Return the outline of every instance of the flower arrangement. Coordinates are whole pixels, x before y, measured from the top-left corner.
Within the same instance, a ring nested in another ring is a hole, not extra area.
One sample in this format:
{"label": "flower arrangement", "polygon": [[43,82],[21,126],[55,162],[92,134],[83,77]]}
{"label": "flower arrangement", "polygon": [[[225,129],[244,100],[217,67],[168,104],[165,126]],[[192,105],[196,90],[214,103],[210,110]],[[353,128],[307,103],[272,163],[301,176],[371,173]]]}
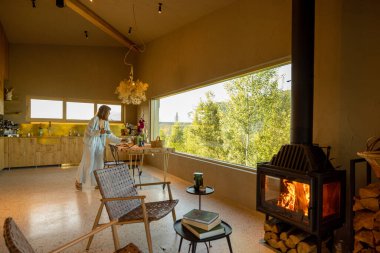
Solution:
{"label": "flower arrangement", "polygon": [[144,101],[146,101],[146,97],[145,92],[147,89],[149,85],[138,80],[135,83],[132,78],[129,79],[125,79],[120,82],[118,87],[116,89],[115,94],[118,94],[118,98],[122,100],[122,103],[128,104],[132,104],[137,105]]}

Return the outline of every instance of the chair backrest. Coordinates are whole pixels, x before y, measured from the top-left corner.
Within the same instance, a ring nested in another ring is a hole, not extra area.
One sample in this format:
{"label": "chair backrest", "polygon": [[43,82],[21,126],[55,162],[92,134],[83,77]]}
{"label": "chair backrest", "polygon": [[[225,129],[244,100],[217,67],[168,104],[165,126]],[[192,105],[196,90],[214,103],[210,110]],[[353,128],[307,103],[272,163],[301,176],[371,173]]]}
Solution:
{"label": "chair backrest", "polygon": [[11,217],[7,217],[4,223],[4,239],[7,247],[10,253],[35,253],[35,252],[21,231]]}
{"label": "chair backrest", "polygon": [[[113,198],[122,197],[137,196],[138,194],[136,189],[134,186],[134,182],[129,173],[127,164],[122,164],[117,166],[109,168],[96,170],[94,172],[96,180],[97,181],[102,198]],[[141,204],[140,200],[136,200],[120,201],[109,201],[105,202],[105,204],[110,220],[114,220],[119,218],[135,208]]]}
{"label": "chair backrest", "polygon": [[119,164],[119,157],[117,147],[115,144],[110,143],[109,146],[111,153],[115,163],[118,164]]}

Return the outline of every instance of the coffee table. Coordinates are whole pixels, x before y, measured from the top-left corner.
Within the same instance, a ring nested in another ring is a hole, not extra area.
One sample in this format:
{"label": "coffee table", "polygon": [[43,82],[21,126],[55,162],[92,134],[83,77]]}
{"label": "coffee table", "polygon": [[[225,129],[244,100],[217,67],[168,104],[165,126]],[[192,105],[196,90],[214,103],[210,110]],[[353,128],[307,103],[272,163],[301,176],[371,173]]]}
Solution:
{"label": "coffee table", "polygon": [[214,192],[214,188],[210,187],[211,186],[206,186],[205,191],[200,191],[195,189],[194,186],[191,186],[186,189],[186,191],[187,193],[197,195],[199,196],[199,210],[201,210],[201,196],[204,195],[208,195],[213,193]]}
{"label": "coffee table", "polygon": [[[183,239],[190,241],[191,245],[192,253],[196,253],[196,249],[197,243],[204,243],[224,238],[228,239],[227,240],[228,245],[230,253],[233,253],[231,244],[229,235],[233,232],[231,226],[227,223],[223,221],[221,223],[225,230],[225,233],[223,234],[218,235],[202,239],[200,239],[197,237],[191,232],[184,227],[181,223],[182,219],[176,221],[174,225],[174,229],[176,232],[181,238],[178,252],[180,252],[182,244]],[[209,252],[208,247],[207,248],[207,252]]]}

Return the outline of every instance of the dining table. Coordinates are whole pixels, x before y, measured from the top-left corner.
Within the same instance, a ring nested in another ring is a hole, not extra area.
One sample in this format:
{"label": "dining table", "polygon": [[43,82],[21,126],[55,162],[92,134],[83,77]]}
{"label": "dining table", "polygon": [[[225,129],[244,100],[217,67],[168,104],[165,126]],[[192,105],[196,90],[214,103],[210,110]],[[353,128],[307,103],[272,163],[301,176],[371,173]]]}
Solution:
{"label": "dining table", "polygon": [[[151,155],[162,154],[163,156],[163,170],[164,174],[163,177],[163,181],[166,182],[168,166],[169,164],[169,158],[170,154],[174,152],[176,150],[174,148],[166,147],[153,147],[149,144],[145,144],[144,146],[140,146],[127,143],[122,143],[118,144],[110,143],[110,145],[114,145],[116,148],[117,152],[124,153],[128,155],[129,159],[128,159],[130,163],[134,160],[132,156],[138,155],[142,155],[142,159],[141,164],[143,164],[144,155]],[[119,157],[118,154],[117,156],[113,156],[115,157]],[[116,161],[114,162],[118,162],[120,161]]]}

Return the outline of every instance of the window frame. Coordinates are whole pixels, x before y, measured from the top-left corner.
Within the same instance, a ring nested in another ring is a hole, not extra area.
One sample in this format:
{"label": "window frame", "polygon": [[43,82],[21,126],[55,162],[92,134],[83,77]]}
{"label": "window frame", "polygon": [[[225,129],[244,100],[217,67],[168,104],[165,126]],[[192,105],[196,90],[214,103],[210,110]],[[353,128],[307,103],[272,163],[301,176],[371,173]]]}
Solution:
{"label": "window frame", "polygon": [[[95,116],[97,109],[98,104],[102,104],[111,105],[121,106],[121,117],[120,121],[110,121],[111,124],[116,123],[123,123],[125,119],[125,107],[122,103],[117,101],[97,100],[86,99],[66,98],[58,97],[36,96],[32,96],[28,95],[26,98],[26,121],[31,122],[48,122],[50,121],[64,123],[85,123],[90,120],[80,120],[74,119],[76,120],[67,119],[67,102],[86,103],[92,103],[94,106],[94,111],[93,115]],[[63,101],[63,119],[49,118],[31,118],[31,99],[49,100],[58,101]]]}
{"label": "window frame", "polygon": [[[285,65],[292,64],[290,55],[289,57],[287,57],[262,64],[240,71],[238,71],[222,77],[200,83],[196,85],[179,90],[177,90],[171,93],[166,93],[162,95],[153,97],[149,99],[150,121],[150,135],[153,139],[154,134],[159,135],[159,121],[160,99],[167,97],[176,95],[197,89],[213,85],[219,83],[227,81],[247,75],[253,74],[264,70],[283,66]],[[233,163],[232,162],[219,160],[208,157],[199,156],[194,154],[181,152],[175,150],[174,153],[179,156],[181,156],[199,161],[220,165],[227,167],[231,169],[237,169],[252,172],[254,172],[258,169],[255,167],[251,167],[246,165]]]}

